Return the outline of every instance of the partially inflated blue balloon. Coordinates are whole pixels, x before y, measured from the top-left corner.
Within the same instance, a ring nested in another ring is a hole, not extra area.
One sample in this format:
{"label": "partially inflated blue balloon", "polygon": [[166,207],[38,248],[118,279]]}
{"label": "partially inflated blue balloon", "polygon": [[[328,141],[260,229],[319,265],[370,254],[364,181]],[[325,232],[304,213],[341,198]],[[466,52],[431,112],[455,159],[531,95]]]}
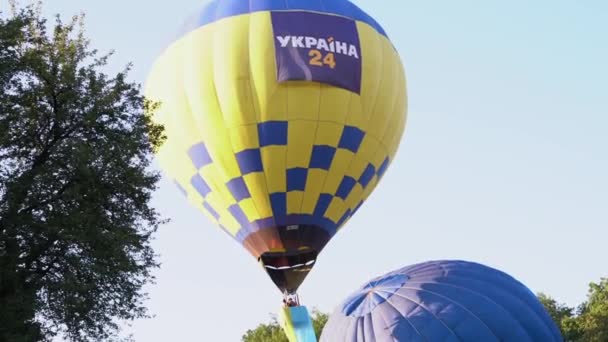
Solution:
{"label": "partially inflated blue balloon", "polygon": [[559,331],[549,315],[533,293],[524,285],[505,273],[480,264],[462,261],[432,261],[402,268],[372,280],[345,300],[330,317],[322,333],[321,342],[422,341],[434,342],[481,341],[521,342],[534,341],[544,342],[563,341]]}

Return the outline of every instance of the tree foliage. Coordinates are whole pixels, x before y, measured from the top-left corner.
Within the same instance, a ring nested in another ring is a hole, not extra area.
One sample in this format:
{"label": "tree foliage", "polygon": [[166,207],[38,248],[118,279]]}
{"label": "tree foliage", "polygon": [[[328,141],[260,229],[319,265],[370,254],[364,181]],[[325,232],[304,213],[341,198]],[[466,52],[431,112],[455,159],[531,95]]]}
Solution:
{"label": "tree foliage", "polygon": [[143,286],[154,280],[150,272],[158,265],[150,244],[154,232],[163,221],[149,203],[160,175],[149,170],[152,153],[163,141],[162,128],[151,122],[145,111],[152,110],[141,94],[139,86],[126,80],[129,67],[112,77],[103,73],[109,55],[99,56],[84,36],[82,15],[64,23],[57,17],[50,30],[36,8],[15,8],[12,16],[0,20],[0,309],[0,341],[44,341],[60,333],[74,341],[109,340],[119,331],[117,321],[145,317]]}
{"label": "tree foliage", "polygon": [[[271,322],[261,324],[253,330],[248,330],[242,338],[242,342],[288,342],[288,340],[276,317],[273,316]],[[313,322],[313,326],[317,337],[320,337],[322,330],[328,319],[328,315],[320,312],[317,310],[313,310],[311,316]]]}
{"label": "tree foliage", "polygon": [[539,294],[540,300],[560,329],[565,341],[576,342],[599,342],[608,341],[608,278],[602,278],[599,283],[590,283],[587,298],[588,299],[575,309],[559,303],[550,297],[543,294]]}

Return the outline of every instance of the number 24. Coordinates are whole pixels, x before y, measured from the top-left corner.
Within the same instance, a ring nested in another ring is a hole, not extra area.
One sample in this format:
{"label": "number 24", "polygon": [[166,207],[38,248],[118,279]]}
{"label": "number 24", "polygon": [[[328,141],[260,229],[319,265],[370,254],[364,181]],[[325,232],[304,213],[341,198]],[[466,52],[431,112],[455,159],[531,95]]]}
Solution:
{"label": "number 24", "polygon": [[321,66],[327,65],[332,69],[334,69],[336,65],[334,54],[330,52],[324,58],[321,52],[319,50],[313,49],[314,50],[310,50],[309,55],[311,58],[309,62],[310,65]]}

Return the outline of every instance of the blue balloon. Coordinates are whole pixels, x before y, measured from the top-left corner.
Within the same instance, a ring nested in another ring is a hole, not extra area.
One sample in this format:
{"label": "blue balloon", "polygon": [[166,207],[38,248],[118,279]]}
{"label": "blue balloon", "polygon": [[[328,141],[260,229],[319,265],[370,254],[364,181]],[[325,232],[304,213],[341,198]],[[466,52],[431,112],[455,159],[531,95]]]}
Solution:
{"label": "blue balloon", "polygon": [[476,263],[461,261],[431,261],[403,268],[373,279],[345,300],[330,317],[322,333],[320,342],[407,341],[451,342],[464,341],[511,341],[516,342],[537,341],[550,342],[563,340],[557,327],[538,299],[526,286],[507,274],[495,269]]}

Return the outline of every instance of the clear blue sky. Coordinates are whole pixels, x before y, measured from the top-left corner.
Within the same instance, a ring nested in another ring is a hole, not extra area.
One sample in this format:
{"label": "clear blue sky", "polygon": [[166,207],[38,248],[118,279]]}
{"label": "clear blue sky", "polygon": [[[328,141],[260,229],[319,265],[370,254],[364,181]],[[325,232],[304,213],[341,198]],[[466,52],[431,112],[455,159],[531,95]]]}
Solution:
{"label": "clear blue sky", "polygon": [[[328,311],[369,278],[401,266],[432,259],[464,259],[484,263],[510,273],[536,291],[544,291],[573,306],[584,299],[588,283],[608,274],[608,4],[605,0],[423,1],[383,0],[354,1],[383,24],[403,58],[406,66],[410,102],[408,127],[397,158],[369,201],[330,244],[300,291],[305,304]],[[149,307],[156,318],[135,322],[130,329],[137,341],[238,341],[244,331],[267,319],[278,309],[281,296],[252,257],[193,209],[168,180],[163,179],[153,204],[173,222],[162,228],[155,243],[163,264],[155,286],[150,287]],[[131,79],[143,83],[153,61],[171,39],[184,18],[205,1],[46,0],[45,13],[73,14],[83,10],[88,14],[87,29],[95,47],[102,50],[117,49],[109,73],[132,61],[136,64]],[[0,8],[6,8],[7,0],[0,0]]]}

